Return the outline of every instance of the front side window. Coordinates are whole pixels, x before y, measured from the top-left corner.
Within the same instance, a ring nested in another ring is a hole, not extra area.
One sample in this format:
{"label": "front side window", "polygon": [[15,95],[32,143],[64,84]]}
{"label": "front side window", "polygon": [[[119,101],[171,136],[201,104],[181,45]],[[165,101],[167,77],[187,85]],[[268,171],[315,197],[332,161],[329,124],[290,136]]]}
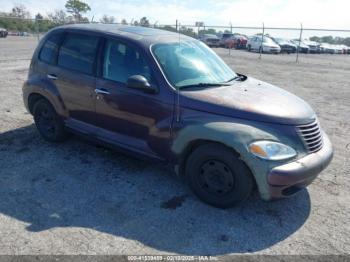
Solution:
{"label": "front side window", "polygon": [[180,43],[173,43],[157,44],[152,47],[152,51],[168,80],[174,87],[179,88],[190,85],[199,85],[204,83],[209,84],[220,84],[228,82],[237,76],[226,64],[223,60],[216,55],[213,51],[204,44],[198,41],[185,41]]}
{"label": "front side window", "polygon": [[40,60],[49,64],[54,64],[56,59],[59,47],[60,42],[62,37],[62,34],[60,33],[56,33],[48,38],[44,44],[40,52],[39,58]]}
{"label": "front side window", "polygon": [[78,34],[68,34],[60,49],[58,59],[58,65],[64,68],[88,74],[92,74],[94,61],[98,45],[98,37],[86,35]]}
{"label": "front side window", "polygon": [[143,56],[136,50],[132,47],[123,43],[115,41],[109,40],[106,44],[104,57],[103,70],[103,78],[123,83],[126,83],[129,77],[135,75],[141,75],[145,77],[151,83],[151,74],[150,69],[145,60]]}

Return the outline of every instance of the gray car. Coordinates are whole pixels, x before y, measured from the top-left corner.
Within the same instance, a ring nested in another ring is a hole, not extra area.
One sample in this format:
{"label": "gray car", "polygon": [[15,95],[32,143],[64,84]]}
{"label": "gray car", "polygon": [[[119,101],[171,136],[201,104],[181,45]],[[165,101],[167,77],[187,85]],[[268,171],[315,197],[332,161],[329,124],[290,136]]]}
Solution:
{"label": "gray car", "polygon": [[6,38],[8,34],[8,31],[6,29],[2,28],[0,28],[0,37],[2,38]]}
{"label": "gray car", "polygon": [[204,34],[199,37],[199,40],[203,42],[209,46],[210,47],[219,47],[220,45],[220,40],[216,35],[212,34]]}

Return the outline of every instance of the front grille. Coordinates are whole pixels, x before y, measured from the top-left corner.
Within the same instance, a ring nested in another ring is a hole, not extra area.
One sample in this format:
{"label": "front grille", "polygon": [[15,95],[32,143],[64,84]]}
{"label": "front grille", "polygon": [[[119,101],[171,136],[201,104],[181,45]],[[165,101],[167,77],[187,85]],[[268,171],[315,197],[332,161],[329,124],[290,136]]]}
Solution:
{"label": "front grille", "polygon": [[317,121],[311,122],[313,123],[298,126],[297,128],[298,132],[302,139],[305,145],[309,152],[316,152],[322,148],[323,144],[322,133],[319,125]]}

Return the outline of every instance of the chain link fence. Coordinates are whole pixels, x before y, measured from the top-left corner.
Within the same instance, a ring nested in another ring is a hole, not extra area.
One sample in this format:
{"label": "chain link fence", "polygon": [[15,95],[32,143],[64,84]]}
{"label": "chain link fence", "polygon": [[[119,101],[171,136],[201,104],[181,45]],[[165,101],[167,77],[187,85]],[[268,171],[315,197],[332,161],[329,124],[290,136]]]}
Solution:
{"label": "chain link fence", "polygon": [[[265,37],[280,37],[288,39],[293,39],[297,46],[295,54],[295,61],[298,62],[300,58],[300,46],[306,38],[310,38],[312,36],[319,37],[320,40],[323,37],[331,37],[337,34],[337,36],[333,38],[342,44],[337,45],[344,50],[335,53],[350,54],[350,30],[346,29],[331,29],[309,28],[304,28],[302,24],[298,27],[270,27],[263,25],[254,27],[244,26],[237,26],[232,24],[228,25],[206,25],[202,22],[197,22],[194,24],[183,24],[177,20],[172,24],[159,24],[158,22],[154,24],[137,24],[140,25],[180,33],[194,38],[198,38],[204,34],[214,34],[220,37],[223,33],[232,34],[240,34],[248,39],[252,36],[261,36],[261,48]],[[66,24],[73,24],[75,21],[63,22],[64,21],[45,19],[41,18],[31,19],[22,18],[7,16],[0,16],[0,28],[6,28],[9,36],[34,36],[39,40],[46,32],[55,27]],[[261,59],[264,53],[262,47],[257,53],[257,58]],[[130,25],[135,26],[134,22],[130,23],[110,23],[117,25]],[[232,46],[228,50],[228,54],[231,54]],[[84,23],[99,23],[97,22],[89,22],[85,21]],[[314,52],[317,53],[321,53],[322,51],[320,47],[320,52]]]}

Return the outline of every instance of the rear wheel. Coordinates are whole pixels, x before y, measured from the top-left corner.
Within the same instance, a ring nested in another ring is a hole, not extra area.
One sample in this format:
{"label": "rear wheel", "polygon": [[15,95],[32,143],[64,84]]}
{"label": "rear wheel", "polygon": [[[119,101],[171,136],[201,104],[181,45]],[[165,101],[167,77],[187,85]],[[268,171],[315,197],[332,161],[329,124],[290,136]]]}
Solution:
{"label": "rear wheel", "polygon": [[247,48],[250,53],[251,50],[251,46],[249,44]]}
{"label": "rear wheel", "polygon": [[34,121],[39,132],[44,139],[50,142],[56,142],[63,141],[66,137],[66,133],[64,128],[64,124],[61,118],[57,114],[53,107],[46,99],[41,99],[35,103],[33,111]]}
{"label": "rear wheel", "polygon": [[239,159],[237,154],[225,146],[219,144],[211,143],[200,146],[194,150],[187,160],[186,165],[186,174],[188,181],[190,187],[197,196],[203,201],[211,205],[222,208],[226,208],[231,207],[247,198],[250,194],[254,185],[252,176],[249,170],[243,161]]}

